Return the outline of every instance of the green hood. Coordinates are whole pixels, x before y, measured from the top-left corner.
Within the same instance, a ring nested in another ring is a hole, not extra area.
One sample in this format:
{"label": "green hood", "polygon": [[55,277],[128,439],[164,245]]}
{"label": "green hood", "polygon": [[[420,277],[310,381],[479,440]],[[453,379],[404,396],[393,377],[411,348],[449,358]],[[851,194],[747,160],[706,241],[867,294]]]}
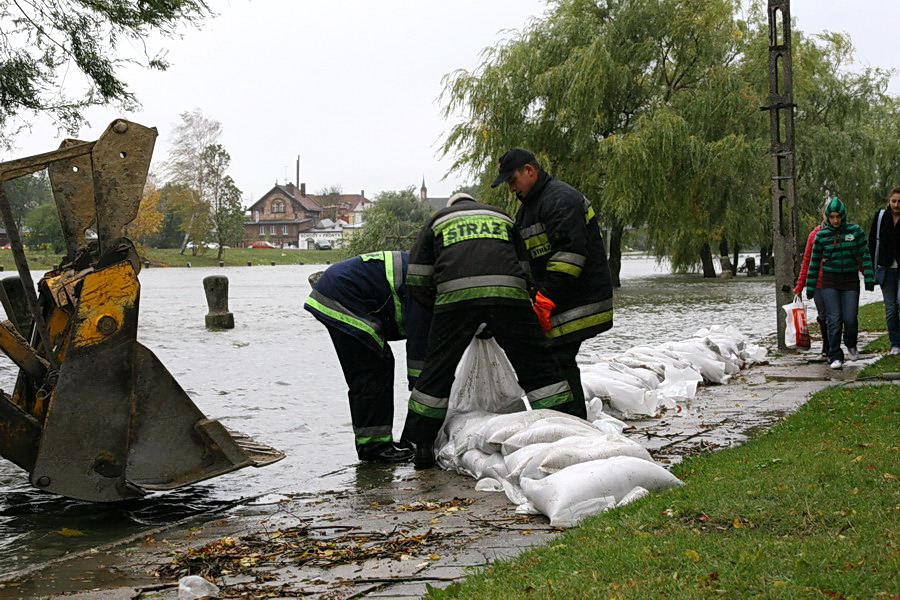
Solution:
{"label": "green hood", "polygon": [[828,216],[833,212],[838,212],[841,218],[842,225],[846,223],[846,209],[842,201],[838,197],[834,197],[826,204],[825,213],[826,226],[830,229],[835,229],[828,221]]}

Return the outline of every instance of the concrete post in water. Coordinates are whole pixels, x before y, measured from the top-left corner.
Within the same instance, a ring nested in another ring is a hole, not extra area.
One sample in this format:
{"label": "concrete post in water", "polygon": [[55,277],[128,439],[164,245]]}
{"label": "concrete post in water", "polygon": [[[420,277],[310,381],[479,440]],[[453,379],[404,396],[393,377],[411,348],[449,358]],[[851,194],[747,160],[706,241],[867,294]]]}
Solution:
{"label": "concrete post in water", "polygon": [[233,314],[228,311],[228,281],[227,277],[219,275],[212,275],[204,278],[203,284],[209,308],[209,312],[205,317],[206,328],[221,329],[229,329],[234,328],[234,321]]}
{"label": "concrete post in water", "polygon": [[[770,41],[768,69],[769,73],[769,105],[762,108],[770,113],[770,150],[773,171],[771,191],[773,220],[773,255],[778,259],[774,262],[776,307],[788,304],[792,298],[792,289],[799,271],[801,243],[798,237],[797,209],[795,200],[794,107],[792,89],[791,30],[790,0],[768,0],[768,16]],[[785,322],[781,308],[776,311],[778,347],[783,351],[788,350],[785,344]]]}

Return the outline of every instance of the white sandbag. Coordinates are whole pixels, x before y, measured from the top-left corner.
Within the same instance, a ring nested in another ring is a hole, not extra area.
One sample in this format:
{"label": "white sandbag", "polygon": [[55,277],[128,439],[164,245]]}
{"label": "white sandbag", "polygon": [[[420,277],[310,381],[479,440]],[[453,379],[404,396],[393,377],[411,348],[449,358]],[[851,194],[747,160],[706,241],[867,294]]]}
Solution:
{"label": "white sandbag", "polygon": [[601,413],[595,418],[591,420],[593,425],[603,433],[610,434],[622,435],[624,430],[628,425],[624,422],[606,413],[599,412]]}
{"label": "white sandbag", "polygon": [[498,480],[491,478],[482,478],[477,481],[475,487],[475,491],[498,492],[503,492],[504,490],[503,485]]}
{"label": "white sandbag", "polygon": [[628,456],[651,462],[654,462],[648,451],[637,442],[621,435],[613,434],[602,434],[590,437],[580,437],[576,436],[563,439],[555,443],[536,456],[536,460],[528,461],[524,466],[519,478],[539,479],[551,475],[571,466],[583,463],[620,456]]}
{"label": "white sandbag", "polygon": [[618,365],[615,368],[612,363],[598,363],[591,365],[584,365],[580,367],[581,377],[596,377],[608,379],[614,379],[632,386],[647,389],[655,389],[657,381],[650,387],[643,378],[631,373],[631,369],[622,365]]}
{"label": "white sandbag", "polygon": [[660,382],[659,377],[651,370],[644,368],[635,368],[618,362],[614,360],[608,363],[610,371],[617,371],[625,373],[642,381],[646,389],[651,390],[656,389]]}
{"label": "white sandbag", "polygon": [[508,478],[508,471],[502,456],[498,453],[485,453],[476,449],[472,449],[461,455],[453,467],[457,471],[477,479],[488,477],[503,481],[502,480]]}
{"label": "white sandbag", "polygon": [[551,417],[565,418],[578,422],[583,422],[580,418],[550,409],[539,409],[531,411],[495,416],[484,423],[480,432],[472,437],[472,441],[477,443],[480,437],[480,442],[476,447],[486,452],[499,451],[503,443],[511,436],[523,430],[532,423]]}
{"label": "white sandbag", "polygon": [[521,431],[508,437],[501,445],[501,451],[504,456],[508,455],[522,448],[533,444],[554,442],[560,439],[571,436],[595,435],[600,432],[590,423],[581,419],[564,418],[561,413],[559,417],[549,417],[533,423]]}
{"label": "white sandbag", "polygon": [[698,368],[705,381],[713,383],[723,383],[728,380],[725,363],[717,359],[713,353],[704,345],[688,341],[690,342],[670,342],[662,345],[663,348],[679,353],[687,361],[696,368]]}
{"label": "white sandbag", "polygon": [[444,461],[452,463],[460,456],[469,450],[484,445],[484,424],[496,417],[496,414],[483,411],[475,411],[467,413],[455,413],[448,416],[439,432],[436,442],[436,458],[442,467]]}
{"label": "white sandbag", "polygon": [[473,338],[458,365],[449,403],[455,412],[469,412],[475,410],[483,410],[501,414],[524,410],[525,406],[522,399],[524,392],[519,386],[513,370],[505,354],[494,338],[485,339]]}
{"label": "white sandbag", "polygon": [[506,465],[509,479],[514,483],[518,483],[520,475],[528,463],[536,458],[540,461],[547,449],[551,447],[551,443],[537,443],[524,447],[503,457]]}
{"label": "white sandbag", "polygon": [[604,414],[603,409],[604,402],[601,398],[596,397],[586,401],[586,420],[593,422],[596,422]]}
{"label": "white sandbag", "polygon": [[581,379],[584,398],[588,400],[595,398],[604,398],[609,396],[609,392],[606,384],[610,379],[599,373],[592,373],[588,372],[581,374]]}
{"label": "white sandbag", "polygon": [[667,399],[678,401],[692,398],[696,395],[698,385],[704,380],[698,372],[691,368],[686,368],[682,369],[674,366],[667,366],[665,372],[665,378],[660,384],[657,391],[659,395]]}
{"label": "white sandbag", "polygon": [[643,487],[638,486],[634,488],[620,500],[617,502],[616,507],[623,506],[646,496],[651,492]]}
{"label": "white sandbag", "polygon": [[520,481],[521,489],[528,500],[542,513],[549,517],[553,526],[570,527],[586,517],[609,507],[608,497],[613,497],[613,507],[635,487],[642,487],[651,491],[662,490],[679,486],[683,483],[664,468],[652,462],[629,456],[619,456],[574,465],[539,480],[522,477]]}
{"label": "white sandbag", "polygon": [[630,355],[627,352],[614,358],[615,362],[636,370],[639,369],[651,372],[657,379],[661,379],[664,375],[664,364],[656,360],[647,360],[644,356]]}
{"label": "white sandbag", "polygon": [[658,402],[657,391],[638,388],[614,380],[606,382],[607,389],[609,393],[609,406],[625,415],[644,415],[653,416],[657,414]]}

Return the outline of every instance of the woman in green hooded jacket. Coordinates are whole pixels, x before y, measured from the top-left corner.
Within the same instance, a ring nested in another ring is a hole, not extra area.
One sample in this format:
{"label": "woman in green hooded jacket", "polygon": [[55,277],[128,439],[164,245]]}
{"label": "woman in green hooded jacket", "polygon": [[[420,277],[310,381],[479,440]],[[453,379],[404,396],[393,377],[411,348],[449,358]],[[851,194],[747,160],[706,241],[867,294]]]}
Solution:
{"label": "woman in green hooded jacket", "polygon": [[824,300],[829,348],[828,360],[832,369],[841,369],[845,358],[841,346],[842,335],[849,360],[857,360],[859,356],[857,348],[858,333],[859,271],[863,272],[866,291],[874,290],[875,278],[865,233],[859,225],[847,222],[846,208],[839,198],[835,197],[828,202],[826,209],[826,223],[815,236],[806,283],[807,297],[812,297],[815,290],[820,266],[822,271],[820,291]]}

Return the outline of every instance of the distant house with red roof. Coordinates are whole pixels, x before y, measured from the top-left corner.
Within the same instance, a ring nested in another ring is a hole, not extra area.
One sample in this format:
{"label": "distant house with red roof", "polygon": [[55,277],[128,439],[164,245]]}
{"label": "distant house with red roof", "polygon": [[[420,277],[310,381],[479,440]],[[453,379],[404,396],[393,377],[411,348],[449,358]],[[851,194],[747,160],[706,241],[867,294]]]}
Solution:
{"label": "distant house with red roof", "polygon": [[299,187],[290,182],[283,185],[277,184],[252,205],[248,208],[249,216],[245,222],[244,247],[249,247],[253,242],[263,240],[271,242],[281,247],[298,247],[301,238],[300,234],[317,228],[323,219],[329,219],[334,223],[340,222],[347,225],[357,227],[364,222],[364,211],[372,205],[372,201],[366,198],[363,191],[359,194],[306,195],[306,183],[300,183]]}

